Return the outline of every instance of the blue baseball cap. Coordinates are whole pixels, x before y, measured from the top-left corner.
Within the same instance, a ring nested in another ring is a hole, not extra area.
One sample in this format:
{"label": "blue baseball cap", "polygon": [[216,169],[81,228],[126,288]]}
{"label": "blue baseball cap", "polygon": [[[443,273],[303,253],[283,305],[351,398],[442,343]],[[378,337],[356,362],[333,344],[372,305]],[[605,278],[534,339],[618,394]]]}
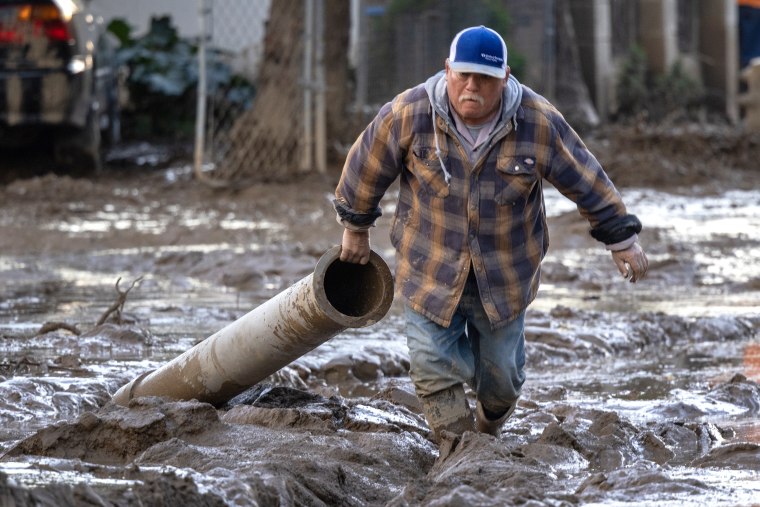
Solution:
{"label": "blue baseball cap", "polygon": [[507,56],[507,47],[501,36],[496,31],[482,26],[467,28],[459,32],[454,38],[451,44],[449,58],[449,67],[456,72],[483,74],[502,79],[506,76]]}

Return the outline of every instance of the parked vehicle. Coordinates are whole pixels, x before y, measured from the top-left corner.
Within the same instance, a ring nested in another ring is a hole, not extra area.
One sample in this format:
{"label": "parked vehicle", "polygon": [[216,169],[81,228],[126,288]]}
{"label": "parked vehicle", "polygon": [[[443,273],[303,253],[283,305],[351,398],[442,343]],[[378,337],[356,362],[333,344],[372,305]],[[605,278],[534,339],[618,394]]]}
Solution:
{"label": "parked vehicle", "polygon": [[0,145],[36,149],[49,141],[56,161],[70,171],[82,174],[91,174],[100,170],[102,148],[106,142],[118,142],[120,137],[119,77],[114,57],[117,42],[106,30],[102,17],[97,14],[91,0],[0,0]]}

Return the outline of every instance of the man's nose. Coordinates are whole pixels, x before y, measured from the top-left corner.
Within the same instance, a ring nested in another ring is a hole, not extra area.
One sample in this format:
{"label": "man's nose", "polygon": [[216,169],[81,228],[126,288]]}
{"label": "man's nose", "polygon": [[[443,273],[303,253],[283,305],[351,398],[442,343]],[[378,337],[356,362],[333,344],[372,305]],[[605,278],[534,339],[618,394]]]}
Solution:
{"label": "man's nose", "polygon": [[467,80],[466,83],[466,87],[469,89],[478,89],[481,83],[482,76],[473,73],[469,75]]}

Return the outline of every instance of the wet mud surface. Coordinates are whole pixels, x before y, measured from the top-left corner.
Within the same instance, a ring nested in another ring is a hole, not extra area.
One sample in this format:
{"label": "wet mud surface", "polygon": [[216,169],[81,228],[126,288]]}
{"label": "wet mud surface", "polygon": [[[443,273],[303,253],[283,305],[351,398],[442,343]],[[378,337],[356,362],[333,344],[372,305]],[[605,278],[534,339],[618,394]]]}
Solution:
{"label": "wet mud surface", "polygon": [[[168,362],[309,275],[322,254],[341,238],[329,204],[335,179],[309,177],[294,185],[260,185],[235,192],[212,190],[193,181],[188,166],[180,164],[119,164],[91,181],[54,173],[4,181],[0,191],[0,499],[4,505],[392,505],[753,505],[760,499],[760,177],[757,142],[746,136],[704,138],[685,132],[659,137],[613,135],[590,142],[615,179],[629,207],[646,224],[641,239],[651,262],[649,279],[632,286],[620,277],[606,252],[590,238],[572,203],[546,188],[551,244],[542,275],[542,289],[527,315],[527,380],[520,404],[499,438],[467,432],[445,457],[433,442],[411,385],[401,309],[396,301],[381,322],[341,333],[221,406],[141,396],[124,407],[109,402],[113,394],[131,380]],[[372,246],[393,268],[393,254],[387,236],[394,199],[390,192]]]}

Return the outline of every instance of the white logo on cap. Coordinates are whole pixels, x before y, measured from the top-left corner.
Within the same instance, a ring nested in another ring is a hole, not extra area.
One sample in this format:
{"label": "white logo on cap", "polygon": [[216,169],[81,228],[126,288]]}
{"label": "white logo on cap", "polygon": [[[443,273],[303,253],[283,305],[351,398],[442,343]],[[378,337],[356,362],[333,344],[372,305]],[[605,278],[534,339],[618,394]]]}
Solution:
{"label": "white logo on cap", "polygon": [[483,53],[481,53],[481,57],[486,60],[493,62],[499,63],[503,61],[503,58],[496,56]]}

